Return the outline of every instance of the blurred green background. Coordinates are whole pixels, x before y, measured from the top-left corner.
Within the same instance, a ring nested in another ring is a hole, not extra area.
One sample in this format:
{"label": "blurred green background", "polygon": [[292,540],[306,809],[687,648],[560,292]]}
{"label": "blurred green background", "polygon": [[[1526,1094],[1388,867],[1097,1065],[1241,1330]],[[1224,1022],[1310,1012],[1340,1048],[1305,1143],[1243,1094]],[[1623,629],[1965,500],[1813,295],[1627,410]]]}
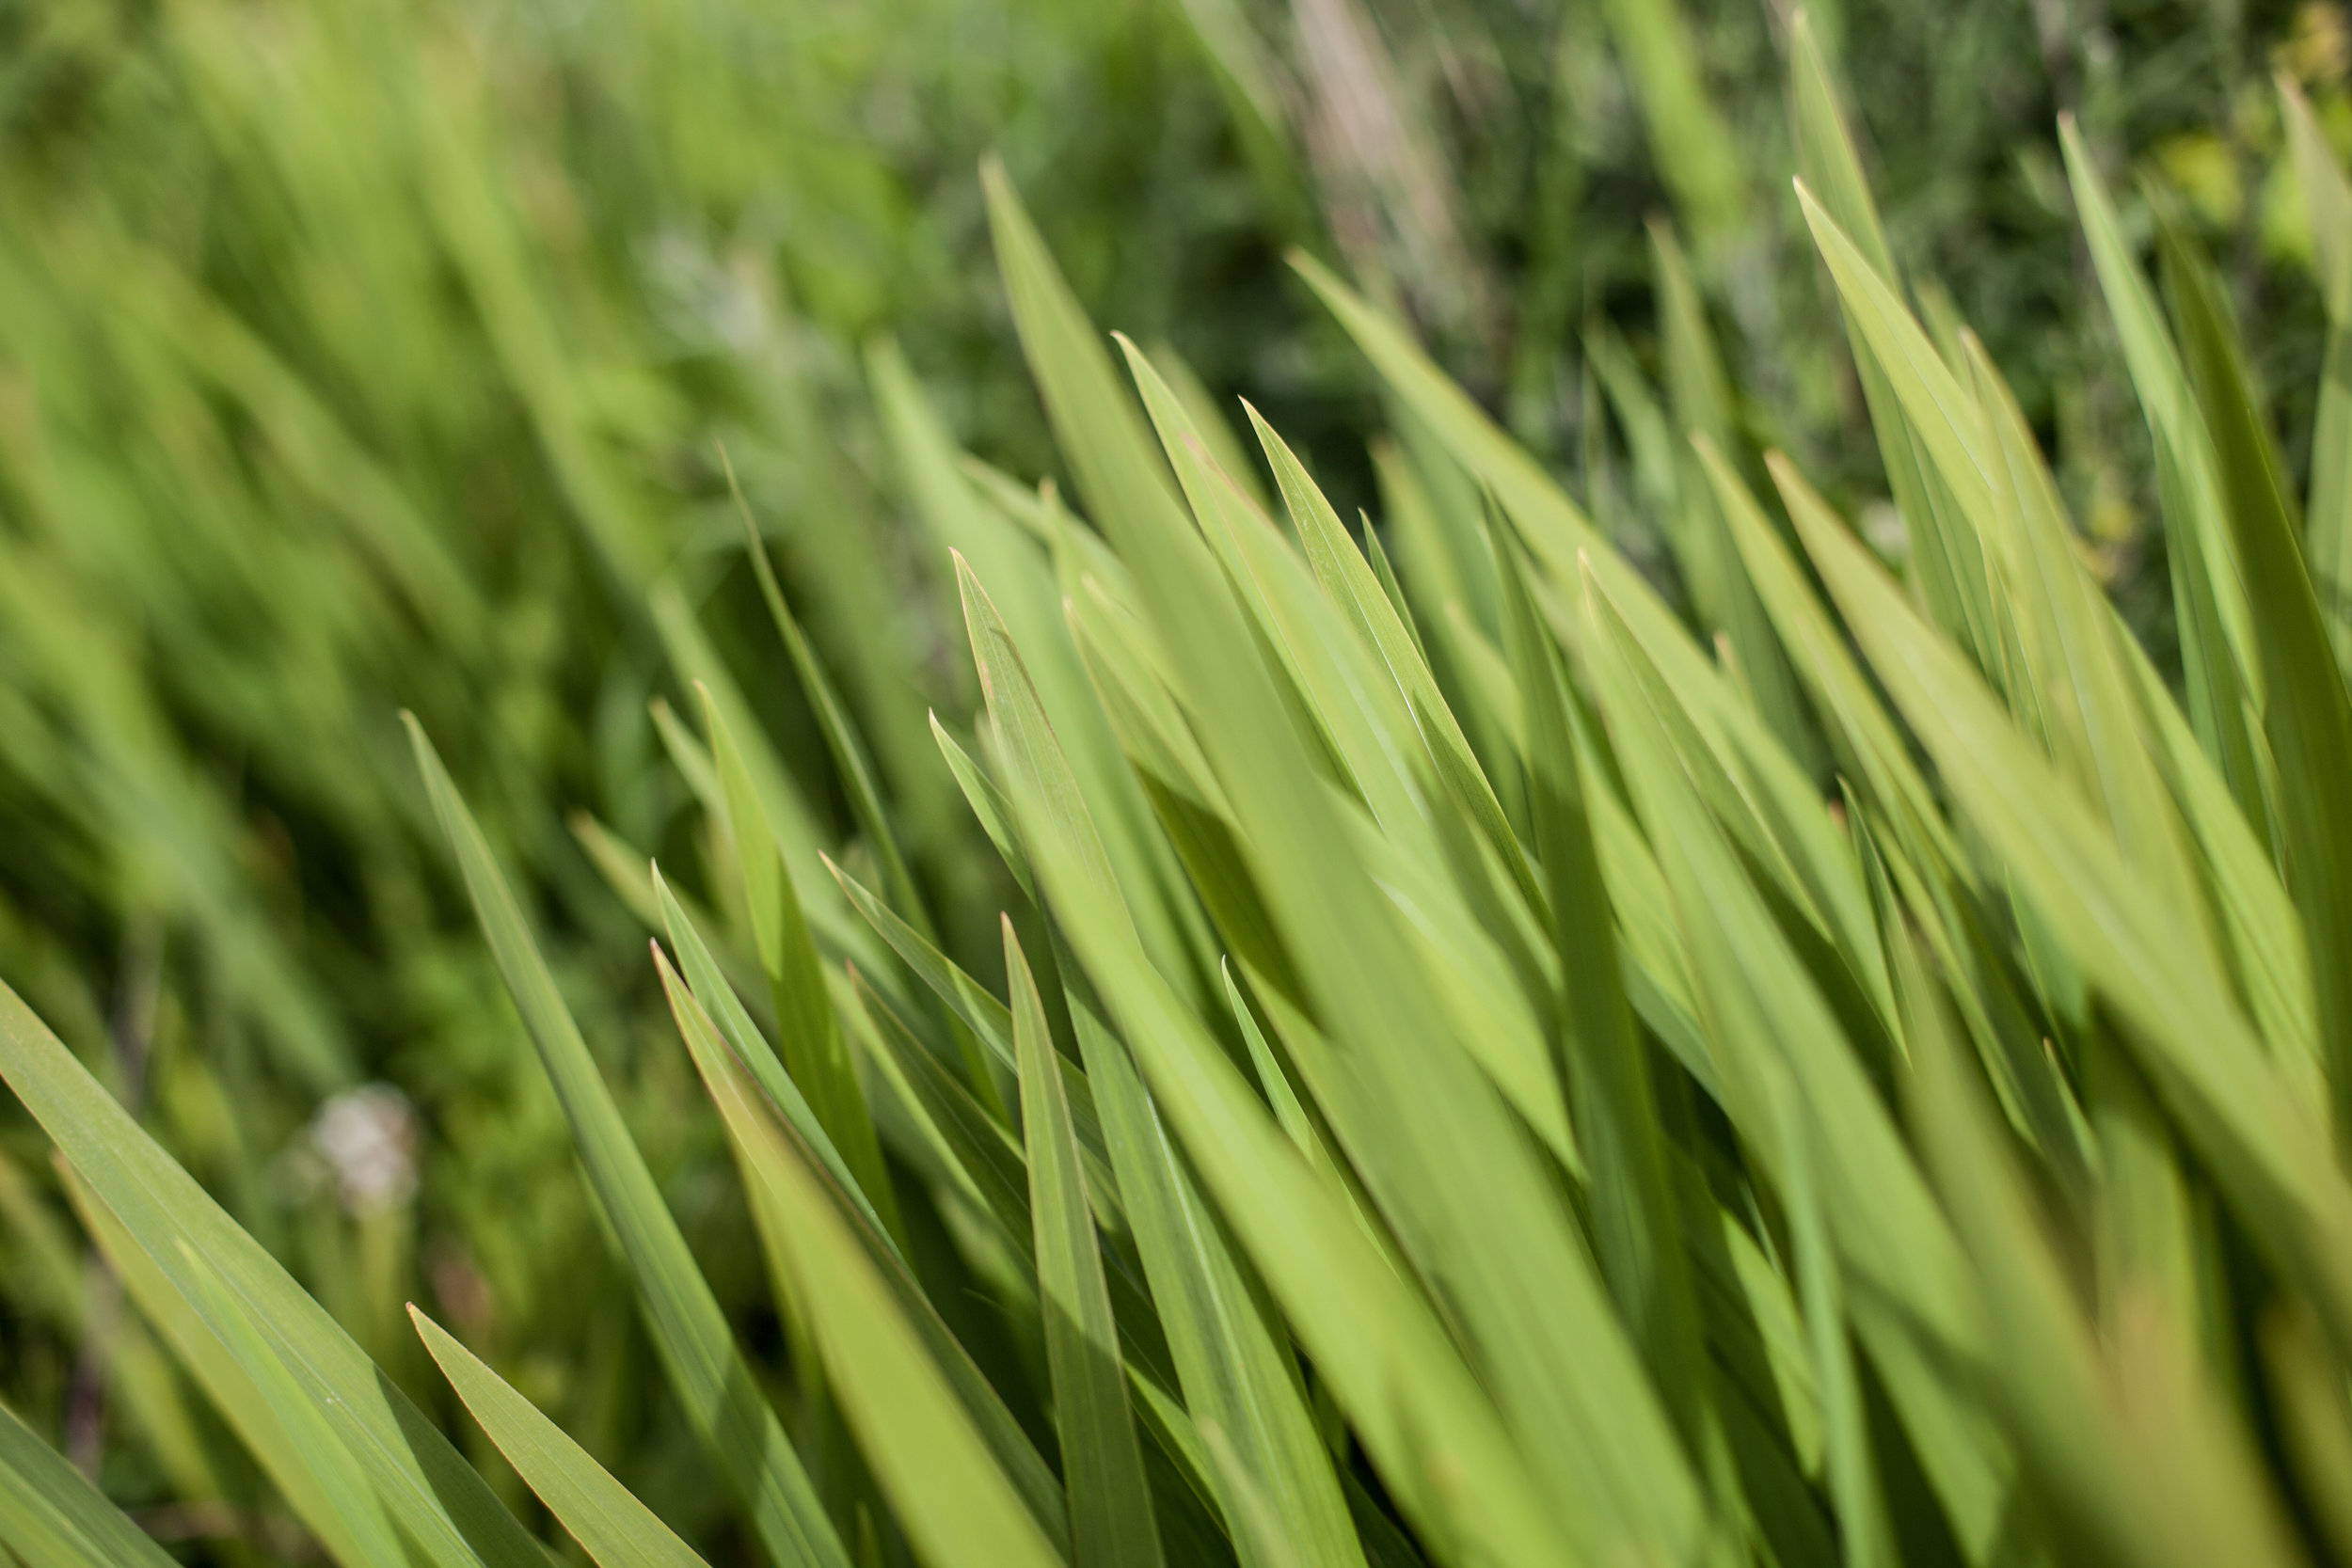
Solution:
{"label": "blurred green background", "polygon": [[[825,838],[848,841],[850,814],[744,563],[721,446],[786,571],[787,591],[860,718],[957,957],[992,975],[998,870],[974,855],[924,712],[961,724],[975,705],[948,577],[909,527],[869,397],[869,365],[902,353],[959,442],[1027,482],[1053,463],[987,249],[977,162],[1001,155],[1094,316],[1179,353],[1212,396],[1246,395],[1303,449],[1342,507],[1408,505],[1360,455],[1377,430],[1413,440],[1283,261],[1300,245],[1405,309],[1438,355],[1654,569],[1677,464],[1660,421],[1655,247],[1684,251],[1724,344],[1740,422],[1794,453],[1889,553],[1902,548],[1827,292],[1788,196],[1782,0],[0,0],[0,970],[201,1180],[389,1367],[419,1361],[399,1304],[415,1298],[481,1350],[682,1530],[725,1541],[721,1497],[667,1395],[575,1170],[570,1139],[442,857],[396,718],[417,711],[531,895],[563,981],[712,1281],[755,1347],[779,1342],[717,1128],[660,1012],[640,933],[601,870],[655,851],[691,881],[704,851],[650,707],[723,668],[778,742]],[[2160,657],[2171,612],[2143,427],[2095,293],[2057,158],[2056,117],[2073,113],[2122,190],[2140,174],[2185,206],[2226,267],[2271,387],[2315,388],[2322,327],[2269,80],[2292,75],[2352,152],[2352,24],[2343,5],[2186,0],[1816,0],[1860,118],[1898,255],[1988,341],[2052,454],[2092,560]],[[0,1394],[164,1535],[226,1560],[300,1560],[263,1495],[90,1261],[29,1121],[0,1109]],[[2273,415],[2298,473],[2311,409],[2282,397]]]}

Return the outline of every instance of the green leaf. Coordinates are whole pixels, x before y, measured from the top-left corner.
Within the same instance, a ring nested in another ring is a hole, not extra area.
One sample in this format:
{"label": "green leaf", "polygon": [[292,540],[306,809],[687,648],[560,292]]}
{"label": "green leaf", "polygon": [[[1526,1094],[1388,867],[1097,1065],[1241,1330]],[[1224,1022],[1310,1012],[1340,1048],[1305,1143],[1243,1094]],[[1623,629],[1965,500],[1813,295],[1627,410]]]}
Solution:
{"label": "green leaf", "polygon": [[2333,630],[2340,665],[2352,669],[2352,184],[2311,107],[2289,77],[2279,77],[2291,156],[2312,232],[2315,265],[2329,322],[2312,436],[2307,523],[2310,567]]}
{"label": "green leaf", "polygon": [[[1284,1348],[1274,1338],[1186,1170],[1177,1160],[1134,1065],[1084,993],[1069,995],[1073,1021],[1132,1229],[1190,1413],[1220,1425],[1281,1504],[1282,1515],[1312,1564],[1361,1564],[1338,1483],[1315,1434]],[[959,557],[960,579],[974,654],[1003,750],[1024,844],[1034,846],[1042,832],[1068,845],[1093,890],[1131,935],[1136,928],[1086,804],[1013,641],[984,590]]]}
{"label": "green leaf", "polygon": [[879,1241],[862,1242],[817,1167],[782,1130],[750,1078],[663,965],[664,983],[698,1070],[721,1112],[752,1195],[763,1239],[779,1250],[821,1352],[827,1379],[874,1475],[922,1560],[938,1568],[1062,1568],[1057,1542],[1065,1529],[1061,1492],[1030,1451],[1008,1475],[1007,1455],[1027,1449],[1001,1409],[989,1395],[977,1422],[973,1405],[977,1370],[944,1371],[936,1354],[954,1345],[934,1319],[928,1327],[909,1316],[911,1278],[894,1283],[882,1265]]}
{"label": "green leaf", "polygon": [[1589,792],[1572,735],[1565,673],[1525,585],[1531,569],[1514,539],[1499,527],[1493,543],[1503,588],[1507,641],[1528,738],[1528,809],[1547,883],[1554,943],[1566,982],[1560,999],[1559,1069],[1588,1167],[1597,1250],[1621,1318],[1630,1328],[1688,1442],[1695,1444],[1702,1426],[1703,1375],[1697,1308],[1668,1179],[1646,1045],[1637,1037],[1621,981],[1613,921],[1586,801]]}
{"label": "green leaf", "polygon": [[193,1300],[200,1290],[182,1245],[206,1259],[259,1318],[275,1350],[309,1396],[317,1400],[410,1544],[440,1568],[543,1568],[537,1548],[458,1454],[321,1307],[136,1125],[12,991],[0,985],[0,1073],[120,1225],[124,1233],[182,1297]]}
{"label": "green leaf", "polygon": [[408,1561],[373,1486],[327,1417],[263,1338],[247,1307],[233,1294],[224,1278],[182,1239],[179,1247],[197,1292],[191,1304],[230,1355],[308,1472],[322,1508],[312,1519],[336,1560],[353,1568],[401,1568]]}
{"label": "green leaf", "polygon": [[2166,1307],[2137,1279],[2103,1335],[2081,1317],[2060,1259],[2051,1246],[2024,1184],[2001,1149],[1981,1097],[1951,1041],[1940,997],[1909,947],[1898,942],[1895,963],[1915,1064],[1913,1116],[1947,1207],[1975,1263],[1987,1331],[2002,1351],[1989,1367],[2005,1411],[2028,1456],[2039,1492],[2067,1522],[2117,1561],[2179,1568],[2223,1560],[2280,1565],[2299,1561],[2278,1502],[2261,1480],[2248,1436],[2204,1382],[2193,1340],[2179,1325],[2161,1321]]}
{"label": "green leaf", "polygon": [[407,1310],[420,1337],[476,1420],[559,1521],[603,1568],[703,1568],[703,1560],[582,1449],[441,1327],[411,1304]]}
{"label": "green leaf", "polygon": [[[1912,534],[1911,564],[1923,598],[1939,624],[1963,640],[1982,669],[1997,671],[2002,649],[1985,564],[1966,524],[1964,509],[1933,462],[1891,380],[1896,371],[1852,312],[1847,281],[1839,280],[1839,293],[1848,305],[1849,338],[1894,499]],[[1901,286],[1831,72],[1807,18],[1800,11],[1789,32],[1792,115],[1802,183],[1817,195],[1830,220],[1857,247],[1854,259],[1890,292]]]}
{"label": "green leaf", "polygon": [[2352,1341],[2352,1201],[2316,1117],[2298,1104],[2231,1000],[2233,989],[2173,910],[2148,891],[2075,794],[2016,729],[1970,667],[1923,625],[1851,535],[1799,515],[1794,518],[1817,566],[1878,674],[1937,765],[1959,808],[1986,840],[2007,880],[2032,905],[2124,1027],[2125,1037],[2244,1222],[2279,1265],[2303,1279],[2338,1334]]}
{"label": "green leaf", "polygon": [[[884,879],[900,908],[920,929],[928,925],[928,914],[882,800],[873,768],[854,724],[784,597],[757,527],[723,447],[720,455],[746,532],[745,546],[771,619],[780,634],[861,829],[883,867]],[[713,708],[708,723],[715,728],[721,721]]]}
{"label": "green leaf", "polygon": [[854,1180],[893,1230],[898,1228],[895,1201],[882,1161],[880,1147],[847,1044],[826,991],[821,967],[788,866],[768,821],[733,733],[707,688],[701,688],[711,747],[740,862],[755,946],[773,998],[782,1060]]}
{"label": "green leaf", "polygon": [[797,1455],[733,1339],[725,1319],[632,1140],[486,844],[422,729],[411,717],[407,721],[420,769],[501,973],[563,1106],[593,1189],[628,1260],[657,1351],[691,1423],[746,1509],[771,1560],[787,1568],[848,1568],[847,1557]]}
{"label": "green leaf", "polygon": [[1541,907],[1541,897],[1493,790],[1424,659],[1418,641],[1362,555],[1358,553],[1339,517],[1292,450],[1252,407],[1248,410],[1318,583],[1326,596],[1373,651],[1410,713],[1435,769],[1533,906]]}
{"label": "green leaf", "polygon": [[2352,776],[2352,694],[2336,661],[2277,458],[2210,268],[2191,253],[2180,233],[2167,229],[2165,258],[2192,384],[2214,441],[2221,493],[2252,602],[2262,607],[2254,626],[2265,687],[2265,727],[2276,765],[2281,857],[2304,928],[2317,996],[2318,1037],[2333,1093],[2333,1121],[2339,1152],[2352,1152],[2352,813],[2345,810],[2344,792]]}
{"label": "green leaf", "polygon": [[172,1568],[172,1560],[57,1452],[48,1447],[11,1412],[0,1406],[0,1544],[38,1568]]}
{"label": "green leaf", "polygon": [[1141,1456],[1131,1417],[1119,1339],[1066,1097],[1041,1001],[1009,917],[1002,925],[1020,1083],[1037,1271],[1071,1520],[1073,1568],[1152,1568],[1163,1560]]}
{"label": "green leaf", "polygon": [[2084,233],[2154,441],[2190,715],[2202,748],[2223,773],[2247,820],[2266,844],[2272,835],[2257,754],[2259,677],[2246,597],[2233,538],[2217,488],[2215,451],[2171,335],[2122,235],[2121,219],[2071,119],[2060,121],[2061,141]]}
{"label": "green leaf", "polygon": [[946,730],[933,712],[930,717],[932,733],[941,752],[973,812],[1025,895],[1035,900],[1036,891],[1025,853],[1020,848],[1012,827],[1009,803],[993,781]]}
{"label": "green leaf", "polygon": [[[1557,1515],[1524,1467],[1490,1402],[1424,1300],[1348,1216],[1343,1198],[1314,1176],[1228,1061],[1145,958],[1104,889],[1085,872],[1079,844],[1057,832],[1039,838],[1039,871],[1079,956],[1118,1006],[1120,1022],[1184,1142],[1326,1378],[1329,1380],[1389,1489],[1427,1539],[1459,1540],[1467,1560],[1562,1566],[1576,1560],[1561,1535]],[[1246,1465],[1263,1493],[1273,1484],[1263,1468]]]}
{"label": "green leaf", "polygon": [[877,1208],[834,1147],[828,1132],[717,965],[690,913],[656,866],[649,876],[662,928],[670,939],[695,996],[717,1022],[739,1061],[750,1070],[777,1110],[811,1148],[814,1154],[877,1230],[888,1238],[894,1248],[904,1245],[896,1227],[885,1226]]}

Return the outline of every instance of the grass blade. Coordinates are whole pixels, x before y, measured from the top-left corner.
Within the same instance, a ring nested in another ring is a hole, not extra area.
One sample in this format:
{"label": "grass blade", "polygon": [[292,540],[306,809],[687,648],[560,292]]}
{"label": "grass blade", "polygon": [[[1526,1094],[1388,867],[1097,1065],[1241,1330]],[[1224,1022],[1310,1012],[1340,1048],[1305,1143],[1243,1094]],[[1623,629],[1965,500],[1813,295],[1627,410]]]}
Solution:
{"label": "grass blade", "polygon": [[1001,1430],[985,1436],[954,1380],[932,1357],[940,1337],[920,1331],[906,1314],[902,1287],[888,1283],[874,1250],[859,1241],[818,1171],[785,1133],[746,1074],[664,966],[664,979],[697,1068],[721,1112],[749,1185],[764,1238],[779,1249],[823,1356],[827,1385],[852,1430],[868,1465],[921,1558],[934,1568],[1061,1568],[1062,1499],[1049,1474],[1022,1465],[1009,1478]]}
{"label": "grass blade", "polygon": [[412,1305],[408,1313],[422,1341],[477,1421],[558,1520],[602,1568],[707,1568],[704,1561],[649,1510],[538,1410],[437,1324]]}
{"label": "grass blade", "polygon": [[897,1230],[896,1209],[876,1135],[842,1031],[828,996],[820,965],[792,876],[760,802],[732,731],[706,687],[700,689],[716,764],[740,863],[755,943],[773,998],[782,1061],[856,1183]]}
{"label": "grass blade", "polygon": [[274,1348],[307,1392],[332,1412],[332,1423],[411,1544],[442,1568],[540,1568],[537,1547],[464,1461],[326,1313],[170,1159],[104,1091],[11,990],[0,985],[0,1073],[140,1250],[182,1296],[193,1301],[199,1291],[182,1243],[219,1273],[264,1325]]}
{"label": "grass blade", "polygon": [[172,1568],[172,1560],[83,1476],[5,1407],[0,1407],[0,1544],[38,1568]]}
{"label": "grass blade", "polygon": [[1003,927],[1019,1074],[1036,1262],[1071,1518],[1073,1568],[1153,1568],[1163,1560],[1142,1460],[1127,1402],[1127,1384],[1075,1137],[1041,1001],[1009,917]]}
{"label": "grass blade", "polygon": [[2265,726],[2276,764],[2282,859],[2309,946],[2320,1044],[2333,1094],[2333,1119],[2338,1150],[2352,1153],[2352,814],[2345,810],[2344,792],[2352,775],[2352,695],[2337,664],[2279,464],[2212,275],[2177,231],[2167,230],[2165,257],[2192,385],[2214,440],[2221,492],[2252,601],[2264,607],[2254,626],[2265,689]]}
{"label": "grass blade", "polygon": [[628,1259],[657,1350],[688,1417],[747,1510],[763,1546],[779,1568],[848,1568],[848,1559],[804,1468],[766,1400],[629,1133],[484,839],[420,724],[407,720],[420,769],[501,972],[566,1115],[592,1187]]}

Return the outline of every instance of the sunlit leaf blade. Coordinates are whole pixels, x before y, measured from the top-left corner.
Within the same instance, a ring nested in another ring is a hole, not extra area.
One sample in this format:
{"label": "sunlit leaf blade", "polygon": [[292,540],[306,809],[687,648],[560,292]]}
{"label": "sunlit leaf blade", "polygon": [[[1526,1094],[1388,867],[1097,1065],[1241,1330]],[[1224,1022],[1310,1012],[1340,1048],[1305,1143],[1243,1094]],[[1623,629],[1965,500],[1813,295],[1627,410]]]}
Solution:
{"label": "sunlit leaf blade", "polygon": [[301,1459],[324,1509],[315,1520],[333,1555],[349,1568],[402,1568],[407,1560],[373,1486],[337,1433],[326,1413],[298,1383],[220,1274],[182,1239],[179,1249],[197,1291],[190,1304],[238,1365],[251,1389]]}
{"label": "sunlit leaf blade", "polygon": [[1646,1044],[1637,1036],[1620,979],[1616,937],[1587,804],[1588,787],[1573,738],[1565,673],[1527,588],[1528,563],[1515,540],[1498,527],[1494,546],[1503,590],[1507,642],[1528,736],[1527,802],[1547,885],[1554,942],[1565,981],[1560,1006],[1559,1068],[1589,1170],[1597,1248],[1621,1318],[1629,1324],[1688,1442],[1698,1438],[1704,1388],[1697,1310],[1668,1179]]}
{"label": "sunlit leaf blade", "polygon": [[554,1515],[603,1568],[702,1568],[703,1560],[559,1428],[442,1328],[412,1305],[408,1312],[421,1338],[477,1421]]}
{"label": "sunlit leaf blade", "polygon": [[1378,658],[1414,719],[1436,768],[1513,878],[1537,902],[1523,855],[1486,775],[1428,667],[1419,641],[1365,559],[1351,543],[1343,524],[1292,450],[1252,407],[1248,415],[1277,479],[1280,493],[1319,585]]}
{"label": "sunlit leaf blade", "polygon": [[1008,984],[1011,994],[1037,1270],[1071,1517],[1073,1568],[1150,1568],[1163,1560],[1140,1451],[1127,1402],[1127,1383],[1074,1136],[1041,1001],[1009,919],[1004,924]]}
{"label": "sunlit leaf blade", "polygon": [[2120,1562],[2177,1568],[2225,1559],[2282,1565],[2301,1560],[2285,1536],[2283,1517],[2249,1463],[2250,1451],[2187,1353],[2191,1342],[2161,1320],[2167,1305],[2134,1280],[2102,1338],[2083,1318],[2026,1191],[1999,1147],[1980,1092],[1961,1062],[1938,997],[1914,954],[1899,946],[1896,962],[1915,1068],[1915,1117],[1947,1206],[1978,1267],[1982,1307],[1990,1332],[2002,1349],[1993,1367],[1996,1386],[2046,1503]]}
{"label": "sunlit leaf blade", "polygon": [[1459,1541],[1501,1562],[1563,1565],[1575,1560],[1486,1396],[1460,1359],[1428,1305],[1349,1220],[1338,1198],[1316,1180],[1233,1069],[1144,958],[1103,889],[1084,871],[1081,851],[1057,832],[1040,841],[1040,873],[1082,959],[1119,1006],[1119,1020],[1208,1181],[1325,1375],[1331,1379],[1392,1495],[1428,1538]]}
{"label": "sunlit leaf blade", "polygon": [[5,1407],[0,1407],[0,1544],[40,1568],[169,1568],[173,1560],[82,1475]]}
{"label": "sunlit leaf blade", "polygon": [[[928,1299],[918,1279],[887,1241],[843,1193],[841,1219],[977,1430],[999,1471],[1016,1490],[1031,1515],[1057,1548],[1066,1543],[1067,1521],[1062,1489],[997,1393]],[[713,1096],[745,1180],[759,1238],[787,1279],[798,1278],[782,1235],[778,1188],[759,1168],[771,1134],[791,1148],[823,1192],[838,1192],[793,1125],[768,1113],[758,1134],[746,1131],[755,1113],[765,1110],[756,1084],[657,945],[654,959],[675,1022],[706,1085],[725,1083],[729,1092]]]}
{"label": "sunlit leaf blade", "polygon": [[199,1290],[181,1247],[183,1242],[221,1274],[264,1323],[276,1352],[309,1393],[333,1411],[332,1423],[413,1546],[442,1568],[539,1568],[538,1549],[456,1452],[309,1295],[135,1123],[11,990],[0,986],[0,1072],[97,1196],[120,1221],[124,1232],[183,1297],[194,1300]]}
{"label": "sunlit leaf blade", "polygon": [[761,804],[733,734],[707,689],[703,689],[706,720],[741,866],[755,946],[770,986],[777,1021],[778,1045],[786,1067],[856,1182],[895,1230],[897,1207],[882,1167],[879,1143],[845,1038],[827,994],[820,962],[806,923],[800,895]]}
{"label": "sunlit leaf blade", "polygon": [[2167,229],[2165,259],[2192,385],[2214,439],[2220,488],[2252,602],[2263,606],[2254,626],[2265,686],[2265,728],[2276,764],[2282,859],[2309,946],[2321,1051],[2328,1069],[2337,1147],[2352,1150],[2352,813],[2344,809],[2345,782],[2352,779],[2352,695],[2332,653],[2327,622],[2306,561],[2295,509],[2212,275],[2177,231]]}
{"label": "sunlit leaf blade", "polygon": [[727,1126],[767,1240],[780,1249],[821,1351],[828,1382],[869,1465],[920,1557],[933,1568],[1060,1568],[1061,1497],[1047,1476],[1043,1494],[1009,1480],[970,1410],[880,1268],[835,1205],[824,1180],[781,1130],[749,1077],[719,1043],[707,1022],[682,1009],[679,1015],[698,1069]]}
{"label": "sunlit leaf blade", "polygon": [[2230,986],[2180,925],[2181,914],[2149,895],[2075,794],[2019,734],[1977,676],[1925,626],[1850,534],[1796,517],[1808,551],[1882,680],[1931,755],[1960,808],[1999,856],[2008,877],[2061,937],[2089,981],[2126,1025],[2125,1032],[2185,1132],[2274,1259],[2302,1277],[2336,1331],[2352,1339],[2352,1275],[2341,1238],[2352,1238],[2352,1201],[2315,1117],[2298,1106],[2232,1002]]}
{"label": "sunlit leaf blade", "polygon": [[2072,119],[2060,122],[2061,140],[2084,234],[2155,444],[2177,616],[2182,629],[2185,682],[2191,719],[2204,750],[2221,770],[2249,822],[2266,843],[2271,835],[2252,731],[2259,723],[2252,694],[2260,689],[2249,615],[2233,542],[2216,484],[2212,438],[2201,416],[2172,337],[2122,235],[2121,220]]}
{"label": "sunlit leaf blade", "polygon": [[635,1145],[488,848],[423,731],[411,718],[408,723],[420,770],[510,992],[570,1122],[590,1182],[628,1259],[654,1341],[669,1379],[711,1456],[747,1508],[764,1546],[778,1565],[847,1568],[848,1559],[803,1465],[759,1388]]}
{"label": "sunlit leaf blade", "polygon": [[[1186,1402],[1196,1420],[1216,1421],[1261,1479],[1310,1564],[1347,1567],[1362,1560],[1327,1458],[1317,1440],[1285,1348],[1275,1339],[1189,1174],[1178,1160],[1127,1051],[1082,993],[1071,995],[1073,1022],[1126,1209]],[[1080,868],[1102,911],[1132,935],[1136,929],[1094,825],[1015,645],[986,592],[958,558],[968,631],[1003,751],[1024,844],[1034,845],[1047,832]],[[1057,909],[1065,932],[1070,916]]]}
{"label": "sunlit leaf blade", "polygon": [[2312,240],[2313,257],[2329,323],[2311,443],[2311,471],[2306,520],[2311,572],[2334,631],[2339,658],[2352,668],[2352,182],[2312,108],[2290,77],[2278,78],[2290,151]]}
{"label": "sunlit leaf blade", "polygon": [[831,1141],[831,1137],[724,976],[682,902],[656,866],[650,874],[661,927],[678,955],[679,963],[696,997],[722,1028],[738,1059],[750,1070],[777,1110],[811,1148],[814,1154],[871,1223],[896,1245],[902,1244],[892,1227],[885,1227],[879,1212]]}
{"label": "sunlit leaf blade", "polygon": [[295,1514],[332,1551],[342,1541],[335,1505],[307,1450],[278,1418],[242,1362],[170,1277],[164,1273],[84,1180],[66,1164],[61,1171],[77,1216],[129,1296],[258,1463]]}

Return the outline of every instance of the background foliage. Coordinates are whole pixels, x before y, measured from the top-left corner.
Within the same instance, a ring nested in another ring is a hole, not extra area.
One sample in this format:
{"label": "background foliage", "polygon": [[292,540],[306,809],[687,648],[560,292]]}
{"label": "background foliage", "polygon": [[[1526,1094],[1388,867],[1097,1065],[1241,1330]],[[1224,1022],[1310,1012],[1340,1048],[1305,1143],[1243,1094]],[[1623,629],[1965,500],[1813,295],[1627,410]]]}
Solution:
{"label": "background foliage", "polygon": [[[1889,554],[1904,550],[1831,293],[1788,183],[1787,15],[1769,0],[1469,5],[1453,0],[864,0],[780,8],[720,0],[441,5],[425,0],[71,0],[0,6],[0,970],[118,1096],[384,1365],[430,1378],[398,1303],[420,1301],[717,1560],[739,1528],[665,1387],[550,1095],[445,855],[396,714],[416,712],[508,865],[634,1136],[732,1320],[772,1366],[786,1356],[727,1155],[594,843],[658,853],[723,907],[729,883],[648,703],[701,721],[690,681],[729,671],[832,844],[856,838],[853,803],[769,626],[716,451],[723,443],[816,644],[867,738],[947,951],[1001,993],[1003,870],[970,833],[924,719],[976,709],[955,584],[922,532],[873,409],[873,366],[903,355],[965,446],[1015,475],[1058,470],[990,257],[977,159],[997,152],[1095,319],[1174,349],[1210,389],[1246,395],[1306,453],[1343,515],[1385,506],[1370,438],[1415,433],[1281,258],[1296,244],[1407,314],[1428,345],[1671,594],[1683,592],[1661,523],[1687,481],[1655,445],[1656,385],[1674,378],[1651,234],[1677,234],[1723,350],[1741,436],[1785,450]],[[2011,381],[2105,581],[2169,674],[2179,662],[2149,438],[2078,227],[2053,126],[2071,112],[2143,237],[2136,173],[2169,191],[2222,267],[2296,475],[2304,473],[2324,325],[2270,72],[2299,80],[2343,154],[2352,138],[2342,8],[2081,0],[1846,0],[1812,13],[1850,86],[1893,247],[1927,305],[1947,293]],[[236,1467],[80,1239],[40,1134],[11,1107],[0,1159],[0,1397],[163,1533],[273,1543],[285,1521],[249,1474],[212,1477],[232,1517],[179,1508],[196,1460]]]}

